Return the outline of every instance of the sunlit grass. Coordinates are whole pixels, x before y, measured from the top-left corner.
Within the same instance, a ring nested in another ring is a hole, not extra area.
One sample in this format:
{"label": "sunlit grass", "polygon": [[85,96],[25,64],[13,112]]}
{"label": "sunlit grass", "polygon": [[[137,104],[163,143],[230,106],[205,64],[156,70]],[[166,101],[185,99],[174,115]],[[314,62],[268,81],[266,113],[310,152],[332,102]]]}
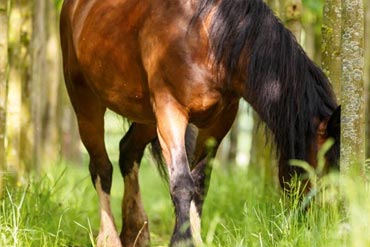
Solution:
{"label": "sunlit grass", "polygon": [[[202,235],[206,246],[214,247],[221,246],[325,246],[370,246],[370,237],[368,233],[370,220],[370,195],[369,184],[360,177],[351,178],[341,177],[334,173],[321,179],[317,186],[317,192],[309,201],[303,210],[301,202],[305,200],[297,196],[285,196],[275,183],[262,180],[258,174],[258,165],[251,168],[237,168],[226,172],[216,162],[212,177],[210,188],[203,212]],[[74,166],[63,164],[58,164],[44,172],[42,177],[33,177],[26,186],[8,187],[0,206],[0,246],[93,246],[99,227],[99,222],[97,197],[88,174],[87,166]],[[144,160],[140,177],[144,203],[150,220],[152,246],[167,246],[172,232],[174,217],[173,209],[166,183],[161,180],[155,168]],[[118,228],[121,226],[120,213],[123,185],[119,170],[115,164],[114,181],[112,192],[112,205]]]}

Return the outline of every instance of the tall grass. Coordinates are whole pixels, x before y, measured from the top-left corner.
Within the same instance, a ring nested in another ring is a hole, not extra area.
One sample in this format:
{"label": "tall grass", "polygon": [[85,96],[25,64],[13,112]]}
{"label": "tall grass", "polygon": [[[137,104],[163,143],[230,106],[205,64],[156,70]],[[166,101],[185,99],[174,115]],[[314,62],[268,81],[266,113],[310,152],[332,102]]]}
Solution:
{"label": "tall grass", "polygon": [[[347,178],[332,174],[320,180],[315,195],[308,200],[306,208],[302,208],[302,199],[294,194],[290,196],[284,195],[276,184],[267,182],[258,175],[258,167],[250,168],[239,168],[226,172],[216,163],[212,176],[209,193],[204,208],[202,226],[202,235],[206,246],[214,247],[259,246],[318,246],[347,246],[351,247],[370,246],[369,224],[370,220],[370,193],[369,184],[360,177]],[[99,225],[97,197],[90,180],[87,167],[78,167],[64,164],[60,164],[45,172],[41,179],[33,175],[26,185],[8,188],[0,205],[0,246],[94,246]],[[145,207],[150,219],[150,227],[153,246],[166,246],[169,242],[174,220],[173,210],[167,186],[159,177],[154,167],[145,162],[142,166],[140,179]],[[112,192],[112,205],[118,227],[120,228],[120,206],[123,188],[122,179],[115,168]]]}

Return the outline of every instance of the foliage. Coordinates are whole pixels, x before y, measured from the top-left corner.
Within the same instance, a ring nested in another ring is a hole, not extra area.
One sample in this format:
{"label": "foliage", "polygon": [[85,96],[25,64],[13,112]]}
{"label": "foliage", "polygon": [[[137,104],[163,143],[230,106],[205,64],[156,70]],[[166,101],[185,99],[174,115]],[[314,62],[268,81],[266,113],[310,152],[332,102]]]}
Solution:
{"label": "foliage", "polygon": [[323,4],[323,0],[302,0],[302,2],[306,9],[307,9],[311,12],[316,15],[320,15],[322,12]]}
{"label": "foliage", "polygon": [[63,2],[63,0],[54,0],[54,4],[56,8],[56,9],[60,10],[62,6]]}
{"label": "foliage", "polygon": [[[304,26],[306,26],[312,24],[314,27],[314,33],[309,33],[306,35],[313,35],[318,38],[316,39],[321,39],[321,31],[323,16],[323,5],[324,1],[322,0],[302,0],[303,8],[304,8],[302,18],[302,22]],[[319,50],[316,52],[320,52]]]}

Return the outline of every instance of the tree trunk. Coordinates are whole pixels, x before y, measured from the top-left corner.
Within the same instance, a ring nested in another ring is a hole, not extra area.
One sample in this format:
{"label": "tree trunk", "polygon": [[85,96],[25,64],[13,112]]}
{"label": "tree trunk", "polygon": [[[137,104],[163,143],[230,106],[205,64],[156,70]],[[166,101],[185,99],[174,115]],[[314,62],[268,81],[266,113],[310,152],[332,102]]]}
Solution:
{"label": "tree trunk", "polygon": [[282,19],[283,19],[286,26],[294,35],[299,43],[301,42],[302,20],[301,22],[302,16],[302,1],[300,0],[284,0],[281,6],[282,8],[281,15],[282,13]]}
{"label": "tree trunk", "polygon": [[339,103],[340,101],[340,96],[341,86],[340,82],[341,74],[341,36],[341,0],[326,0],[324,4],[324,13],[322,31],[322,67],[324,71],[328,77],[333,86],[336,95]]}
{"label": "tree trunk", "polygon": [[26,0],[23,0],[14,2],[14,7],[12,10],[15,22],[19,22],[16,28],[19,28],[14,31],[17,36],[16,40],[14,40],[12,56],[12,70],[11,79],[12,83],[17,84],[18,88],[16,86],[15,90],[20,90],[20,101],[21,101],[17,118],[20,123],[20,128],[13,131],[19,132],[19,147],[15,147],[15,155],[19,154],[19,163],[12,164],[12,168],[16,174],[18,180],[23,178],[32,168],[33,152],[33,132],[34,128],[31,119],[32,114],[31,111],[31,94],[30,96],[31,88],[30,81],[31,71],[30,66],[31,62],[30,43],[32,32],[32,1]]}
{"label": "tree trunk", "polygon": [[46,47],[45,61],[47,70],[51,72],[44,75],[43,81],[40,83],[42,87],[47,89],[46,91],[45,100],[43,108],[43,120],[42,124],[43,128],[42,151],[45,160],[45,154],[47,157],[48,163],[53,163],[59,158],[61,143],[60,132],[61,122],[58,118],[59,99],[61,96],[60,86],[62,77],[61,76],[61,60],[59,44],[59,30],[57,10],[53,1],[46,1],[46,12],[44,24],[47,28]]}
{"label": "tree trunk", "polygon": [[34,129],[33,138],[34,140],[32,166],[37,169],[39,168],[42,163],[43,157],[43,142],[44,130],[43,119],[45,116],[47,94],[46,90],[49,83],[46,78],[46,49],[46,7],[45,0],[38,0],[33,3],[32,28],[31,52],[32,56],[31,75],[30,87],[32,121]]}
{"label": "tree trunk", "polygon": [[365,117],[364,84],[364,19],[363,4],[362,0],[342,0],[342,44],[341,50],[342,58],[341,97],[342,107],[341,130],[341,173],[348,174],[349,170],[354,169],[355,172],[363,173],[363,167],[365,155]]}
{"label": "tree trunk", "polygon": [[6,149],[5,145],[6,129],[7,94],[8,82],[8,0],[0,0],[0,29],[2,30],[0,33],[0,196],[2,195],[3,187],[3,176],[6,170]]}
{"label": "tree trunk", "polygon": [[365,40],[365,81],[367,85],[366,88],[367,88],[366,93],[366,102],[367,102],[366,106],[367,110],[366,117],[366,157],[368,159],[370,159],[370,37],[370,1],[365,1],[366,5],[365,9],[366,9],[365,31],[365,37],[367,37]]}

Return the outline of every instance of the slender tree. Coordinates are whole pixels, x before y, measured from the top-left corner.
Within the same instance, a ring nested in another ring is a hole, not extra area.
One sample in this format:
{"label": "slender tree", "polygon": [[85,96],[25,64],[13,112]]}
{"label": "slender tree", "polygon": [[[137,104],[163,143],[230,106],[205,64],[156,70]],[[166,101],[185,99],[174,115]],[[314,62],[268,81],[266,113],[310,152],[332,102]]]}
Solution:
{"label": "slender tree", "polygon": [[302,1],[300,0],[283,0],[281,6],[282,10],[281,11],[282,18],[284,22],[288,29],[290,29],[292,33],[293,33],[299,43],[301,41],[302,23]]}
{"label": "slender tree", "polygon": [[6,169],[6,154],[5,150],[6,122],[6,117],[7,105],[6,98],[7,100],[8,66],[8,0],[0,0],[0,29],[2,30],[0,33],[0,196],[2,191],[3,177],[4,173]]}
{"label": "slender tree", "polygon": [[34,1],[32,13],[32,27],[31,50],[31,57],[32,61],[31,68],[30,86],[31,112],[31,118],[34,129],[33,134],[32,167],[38,168],[42,162],[43,154],[43,139],[44,130],[43,120],[47,96],[46,90],[49,83],[46,76],[46,53],[47,47],[46,42],[47,38],[46,19],[46,4],[45,0]]}
{"label": "slender tree", "polygon": [[14,66],[17,67],[17,73],[20,73],[19,78],[21,86],[21,93],[20,132],[20,149],[19,147],[20,164],[16,169],[18,174],[18,178],[22,178],[24,174],[25,174],[32,170],[34,158],[34,132],[35,128],[32,116],[32,90],[33,90],[31,82],[32,68],[32,54],[31,50],[32,38],[32,25],[33,1],[21,0],[16,3],[16,10],[20,12],[20,17],[22,21],[19,32],[20,40],[17,48],[19,53],[14,53]]}
{"label": "slender tree", "polygon": [[324,71],[328,77],[333,86],[336,95],[339,103],[340,99],[341,86],[340,82],[341,76],[341,55],[340,57],[341,49],[341,0],[325,0],[324,5],[323,17],[322,34],[322,55],[322,67]]}
{"label": "slender tree", "polygon": [[365,155],[365,112],[364,89],[364,12],[362,0],[342,0],[342,43],[341,51],[342,57],[341,96],[342,108],[341,131],[341,171],[345,174],[352,168],[362,173]]}
{"label": "slender tree", "polygon": [[58,14],[57,7],[53,1],[46,1],[46,7],[45,24],[47,28],[46,39],[46,65],[47,71],[52,71],[52,73],[46,73],[41,85],[48,90],[44,91],[45,95],[45,101],[43,109],[43,114],[44,116],[42,124],[44,126],[43,131],[43,137],[42,141],[43,145],[42,149],[44,155],[47,154],[48,163],[55,161],[59,158],[61,143],[60,131],[61,127],[61,122],[59,118],[59,105],[61,94],[60,86],[62,80],[61,73],[61,60],[59,44],[59,33]]}

